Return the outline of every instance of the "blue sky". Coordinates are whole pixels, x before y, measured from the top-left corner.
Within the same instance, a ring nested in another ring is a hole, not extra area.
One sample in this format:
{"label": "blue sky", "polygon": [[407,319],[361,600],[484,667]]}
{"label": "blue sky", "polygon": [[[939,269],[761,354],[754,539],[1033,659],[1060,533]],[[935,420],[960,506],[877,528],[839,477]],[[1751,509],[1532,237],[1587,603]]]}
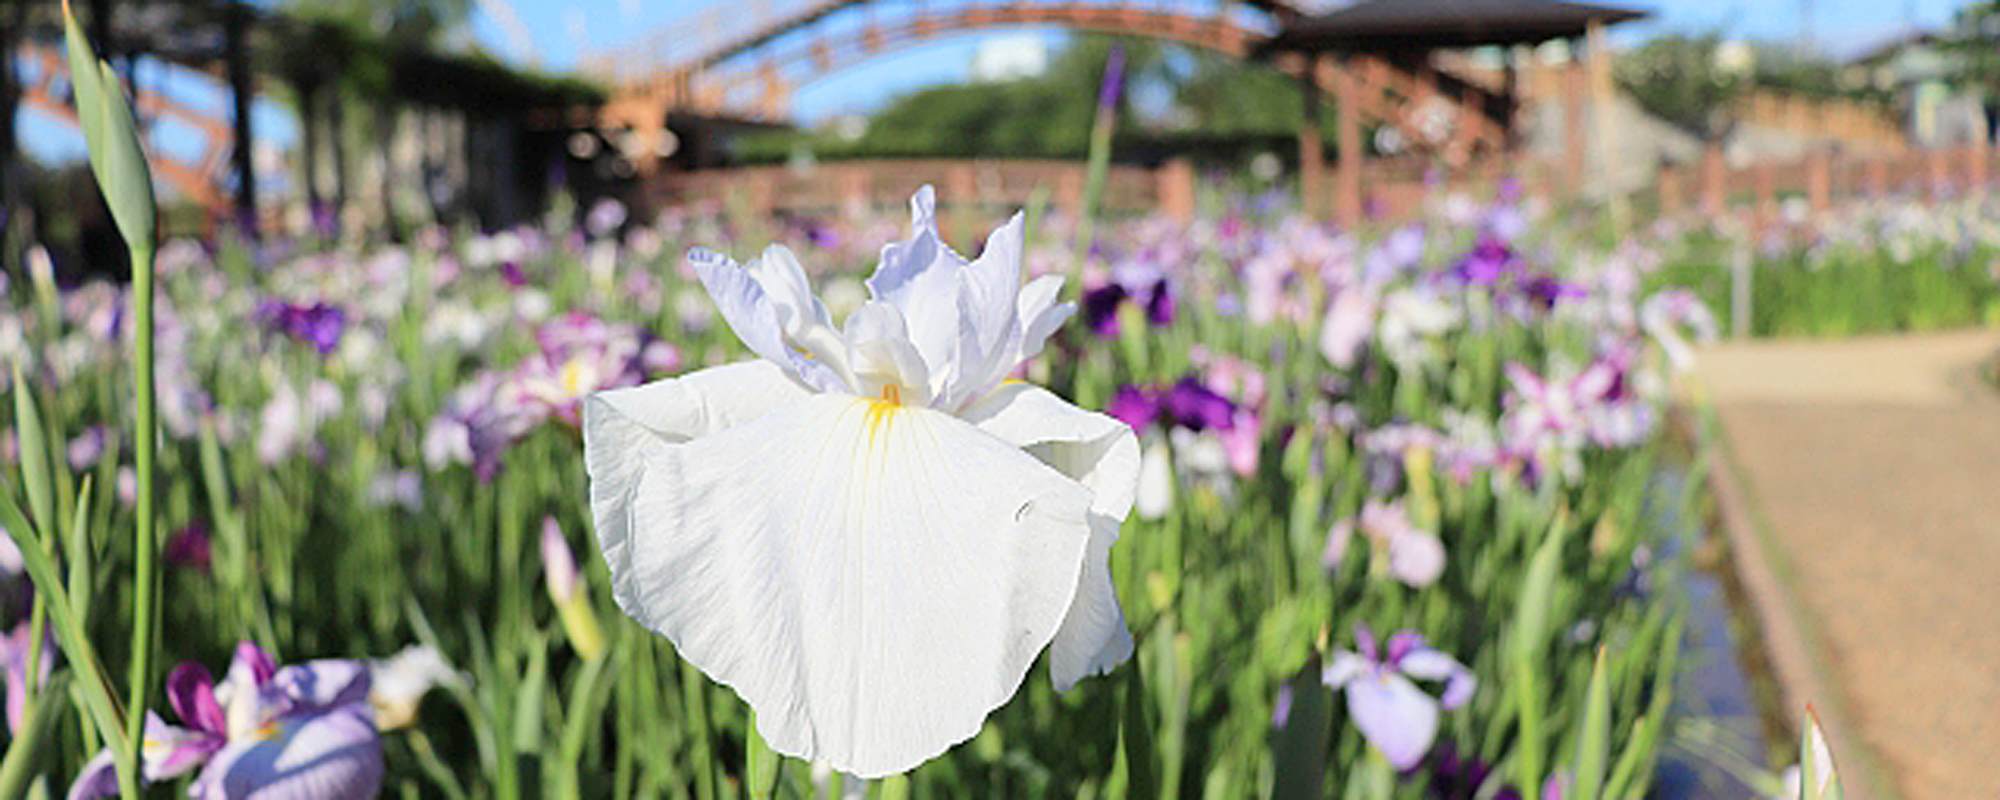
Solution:
{"label": "blue sky", "polygon": [[[646,34],[711,9],[755,9],[763,0],[475,0],[474,38],[501,57],[554,70],[570,69],[583,57],[647,38]],[[1626,43],[1663,32],[1720,30],[1735,37],[1792,39],[1800,35],[1804,10],[1810,8],[1815,39],[1833,53],[1847,53],[1883,40],[1913,25],[1934,27],[1945,23],[1966,0],[1659,0],[1628,4],[1653,9],[1652,19],[1616,29],[1616,38]],[[980,35],[949,39],[889,54],[803,87],[794,97],[794,110],[800,119],[810,121],[841,113],[870,111],[897,94],[922,86],[965,80]],[[80,134],[32,114],[22,115],[22,137],[32,153],[44,159],[74,157],[81,153]],[[292,140],[296,128],[283,110],[268,106],[258,111],[259,133],[281,143]],[[200,149],[184,136],[163,136],[159,148],[181,152]],[[176,86],[177,95],[205,104],[221,102],[189,86]],[[1056,45],[1064,34],[1057,30],[1032,31]],[[929,0],[935,8],[953,0]],[[782,6],[795,0],[768,0]]]}

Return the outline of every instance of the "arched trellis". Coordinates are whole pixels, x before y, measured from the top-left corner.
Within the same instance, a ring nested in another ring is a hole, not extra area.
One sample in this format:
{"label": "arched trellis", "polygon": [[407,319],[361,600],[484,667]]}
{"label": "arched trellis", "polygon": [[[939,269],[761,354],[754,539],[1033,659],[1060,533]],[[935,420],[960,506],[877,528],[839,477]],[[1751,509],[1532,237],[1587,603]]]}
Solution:
{"label": "arched trellis", "polygon": [[[1269,27],[1227,12],[1229,4],[1202,3],[1137,5],[1082,2],[1022,2],[947,6],[895,4],[902,16],[870,15],[855,26],[817,25],[837,11],[867,4],[858,0],[822,1],[805,3],[771,19],[763,29],[738,18],[735,38],[721,37],[705,47],[683,48],[689,55],[653,75],[632,76],[632,65],[649,61],[632,52],[616,58],[615,91],[599,113],[599,126],[629,132],[629,152],[652,155],[667,138],[664,121],[670,111],[770,123],[785,120],[793,91],[805,84],[891,52],[950,37],[1008,28],[1049,27],[1167,41],[1245,60],[1270,36]],[[1415,143],[1465,156],[1477,149],[1497,151],[1505,147],[1514,107],[1504,94],[1436,69],[1427,61],[1358,56],[1338,70],[1312,69],[1302,57],[1279,57],[1272,66],[1352,103],[1361,121],[1413,132],[1436,128],[1440,111],[1447,119],[1449,135]],[[1242,3],[1278,17],[1291,11],[1289,3]],[[650,156],[640,156],[641,168],[650,168]]]}

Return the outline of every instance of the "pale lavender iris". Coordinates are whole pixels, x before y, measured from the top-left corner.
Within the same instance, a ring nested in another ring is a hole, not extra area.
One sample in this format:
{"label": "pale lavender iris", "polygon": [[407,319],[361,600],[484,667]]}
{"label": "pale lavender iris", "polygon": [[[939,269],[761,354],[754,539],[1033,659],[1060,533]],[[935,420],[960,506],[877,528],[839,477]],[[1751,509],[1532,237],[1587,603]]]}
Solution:
{"label": "pale lavender iris", "polygon": [[[142,754],[142,777],[155,784],[200,769],[188,792],[193,799],[254,798],[261,800],[311,800],[370,797],[379,792],[383,774],[383,757],[369,697],[370,671],[365,661],[323,660],[280,668],[256,645],[241,642],[224,681],[217,685],[203,666],[191,662],[178,665],[167,677],[167,697],[182,725],[170,725],[149,711]],[[115,767],[107,749],[89,763],[68,792],[69,800],[114,796],[118,791]]]}
{"label": "pale lavender iris", "polygon": [[[1436,736],[1440,710],[1454,710],[1470,700],[1478,683],[1472,672],[1451,656],[1428,646],[1419,632],[1404,630],[1393,635],[1381,649],[1367,626],[1357,626],[1355,634],[1357,651],[1338,651],[1322,673],[1323,684],[1345,693],[1348,715],[1363,735],[1398,771],[1409,770],[1421,763]],[[1441,697],[1434,697],[1419,687],[1415,680],[1445,683]]]}
{"label": "pale lavender iris", "polygon": [[[31,625],[24,619],[16,625],[13,630],[0,639],[0,670],[4,671],[6,685],[5,712],[8,729],[12,735],[18,735],[26,709],[31,637]],[[44,631],[43,645],[40,651],[40,662],[37,681],[45,680],[53,666],[56,645],[51,626]]]}
{"label": "pale lavender iris", "polygon": [[1366,537],[1379,564],[1385,565],[1387,573],[1410,587],[1421,588],[1431,585],[1441,576],[1446,561],[1442,543],[1436,535],[1418,528],[1412,523],[1402,502],[1385,503],[1378,500],[1369,500],[1358,518],[1343,519],[1331,528],[1322,557],[1322,565],[1329,571],[1337,570],[1343,562],[1349,545],[1357,529]]}

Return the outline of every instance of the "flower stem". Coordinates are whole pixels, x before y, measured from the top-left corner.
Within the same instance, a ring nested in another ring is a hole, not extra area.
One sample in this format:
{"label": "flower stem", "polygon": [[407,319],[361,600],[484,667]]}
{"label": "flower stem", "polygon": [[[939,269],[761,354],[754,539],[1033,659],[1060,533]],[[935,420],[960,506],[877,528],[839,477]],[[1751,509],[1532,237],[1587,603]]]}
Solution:
{"label": "flower stem", "polygon": [[[155,558],[158,547],[154,503],[156,426],[154,402],[153,249],[149,246],[132,248],[132,312],[135,349],[133,366],[136,415],[135,468],[137,480],[131,655],[124,746],[129,764],[140,764],[145,714],[149,705],[157,622],[156,587],[158,580]],[[120,771],[121,794],[128,799],[140,797],[139,776],[136,769]]]}

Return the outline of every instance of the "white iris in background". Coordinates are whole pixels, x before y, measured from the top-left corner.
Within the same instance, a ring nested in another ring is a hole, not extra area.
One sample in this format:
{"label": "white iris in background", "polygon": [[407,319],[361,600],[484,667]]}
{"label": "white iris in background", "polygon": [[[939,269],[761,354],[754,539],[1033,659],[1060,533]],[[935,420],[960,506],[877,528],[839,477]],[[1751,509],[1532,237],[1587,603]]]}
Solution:
{"label": "white iris in background", "polygon": [[790,250],[774,245],[747,266],[702,250],[688,259],[733,331],[758,358],[642,386],[598,393],[586,405],[584,432],[595,526],[622,610],[672,640],[683,657],[740,694],[756,713],[758,731],[776,751],[867,778],[904,772],[977,733],[989,713],[1008,701],[1045,645],[1058,690],[1123,663],[1133,648],[1110,578],[1107,555],[1133,502],[1140,452],[1130,427],[1031,385],[1004,381],[1074,311],[1056,298],[1062,279],[1049,275],[1022,286],[1023,218],[1018,215],[992,234],[979,258],[969,262],[943,244],[935,229],[933,192],[926,186],[912,199],[913,235],[885,247],[863,303],[837,328]]}

